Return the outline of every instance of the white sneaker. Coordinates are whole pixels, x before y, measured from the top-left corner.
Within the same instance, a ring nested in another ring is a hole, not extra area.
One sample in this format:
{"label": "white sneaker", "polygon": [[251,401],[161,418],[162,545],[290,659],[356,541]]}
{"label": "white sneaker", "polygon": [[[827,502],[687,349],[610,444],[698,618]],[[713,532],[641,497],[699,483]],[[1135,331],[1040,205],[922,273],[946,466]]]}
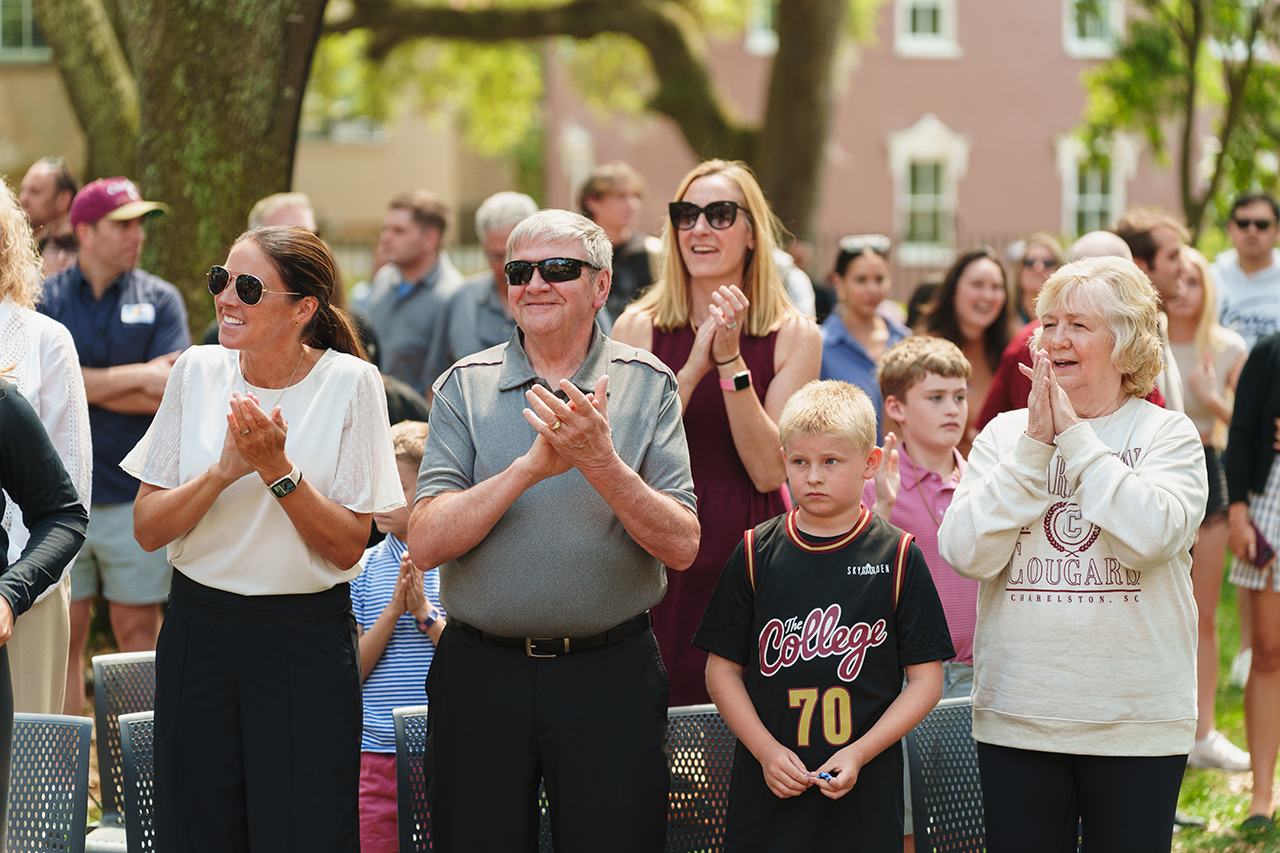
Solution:
{"label": "white sneaker", "polygon": [[1233,744],[1221,733],[1215,730],[1202,739],[1196,739],[1188,758],[1188,765],[1205,768],[1215,768],[1232,771],[1248,771],[1250,767],[1250,755]]}
{"label": "white sneaker", "polygon": [[1230,683],[1235,686],[1242,688],[1246,687],[1251,665],[1252,648],[1247,648],[1239,651],[1233,661],[1230,674]]}

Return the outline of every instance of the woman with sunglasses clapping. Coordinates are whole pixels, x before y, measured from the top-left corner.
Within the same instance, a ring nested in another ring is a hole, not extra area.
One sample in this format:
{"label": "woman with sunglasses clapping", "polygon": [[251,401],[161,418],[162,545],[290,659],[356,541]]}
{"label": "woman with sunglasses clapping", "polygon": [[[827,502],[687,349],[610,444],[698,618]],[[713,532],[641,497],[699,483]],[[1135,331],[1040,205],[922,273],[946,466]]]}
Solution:
{"label": "woman with sunglasses clapping", "polygon": [[683,179],[669,208],[670,219],[663,233],[663,276],[616,321],[613,338],[652,352],[677,374],[702,529],[698,557],[686,572],[668,571],[668,590],[662,602],[653,609],[654,628],[670,678],[672,706],[709,702],[704,675],[707,654],[690,644],[724,564],[747,529],[785,511],[782,491],[785,475],[776,421],[787,398],[804,384],[819,377],[822,338],[815,324],[801,315],[787,296],[772,255],[780,228],[749,168],[742,163],[713,160],[698,165]]}
{"label": "woman with sunglasses clapping", "polygon": [[821,327],[823,346],[821,378],[842,380],[856,385],[866,392],[875,408],[877,417],[877,441],[883,437],[883,403],[877,378],[877,369],[884,351],[912,333],[903,323],[879,310],[891,287],[888,259],[891,239],[883,234],[846,236],[839,241],[839,250],[831,279],[838,299],[837,309],[825,319]]}
{"label": "woman with sunglasses clapping", "polygon": [[368,538],[371,514],[403,505],[381,379],[366,360],[348,316],[331,303],[336,267],[320,239],[296,227],[264,227],[240,235],[223,265],[212,267],[207,278],[215,300],[221,346],[192,347],[175,364],[153,425],[121,466],[142,481],[135,507],[135,537],[150,551],[166,545],[174,569],[170,606],[157,646],[156,733],[156,822],[159,845],[169,851],[358,851],[357,814],[361,712],[359,665],[348,583]]}

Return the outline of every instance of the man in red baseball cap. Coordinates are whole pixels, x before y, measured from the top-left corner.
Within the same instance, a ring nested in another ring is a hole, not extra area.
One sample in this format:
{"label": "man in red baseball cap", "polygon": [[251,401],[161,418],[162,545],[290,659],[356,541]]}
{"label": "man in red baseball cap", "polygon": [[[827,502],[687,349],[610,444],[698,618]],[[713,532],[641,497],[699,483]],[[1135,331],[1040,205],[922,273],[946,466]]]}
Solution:
{"label": "man in red baseball cap", "polygon": [[171,573],[164,551],[146,554],[132,537],[132,504],[140,484],[118,467],[122,458],[143,437],[159,405],[173,363],[190,342],[184,301],[175,286],[136,267],[144,240],[143,216],[168,212],[164,203],[144,200],[133,182],[121,176],[89,182],[75,197],[68,217],[81,246],[76,265],[46,280],[38,309],[70,329],[78,352],[86,387],[94,452],[92,519],[88,536],[72,570],[70,652],[68,662],[66,712],[80,715],[84,699],[83,658],[92,602],[100,587],[109,604],[112,628],[121,651],[154,650],[160,623],[160,602],[167,597]]}

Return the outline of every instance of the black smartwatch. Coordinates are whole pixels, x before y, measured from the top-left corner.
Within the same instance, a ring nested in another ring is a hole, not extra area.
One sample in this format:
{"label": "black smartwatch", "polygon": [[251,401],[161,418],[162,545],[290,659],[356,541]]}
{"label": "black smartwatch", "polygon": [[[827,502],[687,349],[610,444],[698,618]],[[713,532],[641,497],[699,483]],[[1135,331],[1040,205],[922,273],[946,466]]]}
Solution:
{"label": "black smartwatch", "polygon": [[282,498],[293,492],[302,479],[302,474],[295,464],[290,473],[269,485],[268,488],[277,499]]}

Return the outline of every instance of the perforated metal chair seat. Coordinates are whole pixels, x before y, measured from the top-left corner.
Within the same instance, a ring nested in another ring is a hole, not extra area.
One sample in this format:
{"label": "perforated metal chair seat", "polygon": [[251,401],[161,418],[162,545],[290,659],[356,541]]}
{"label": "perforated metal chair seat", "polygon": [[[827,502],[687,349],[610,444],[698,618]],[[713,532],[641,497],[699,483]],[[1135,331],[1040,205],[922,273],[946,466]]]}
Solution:
{"label": "perforated metal chair seat", "polygon": [[79,853],[84,852],[92,720],[84,717],[19,713],[14,715],[8,810],[6,817],[7,836],[4,845],[6,853],[17,851],[64,851]]}
{"label": "perforated metal chair seat", "polygon": [[918,849],[935,851],[941,853],[982,852],[985,848],[985,821],[976,747],[972,734],[972,708],[970,698],[960,698],[941,701],[907,737],[916,844]]}
{"label": "perforated metal chair seat", "polygon": [[120,715],[123,782],[123,801],[127,827],[127,853],[142,853],[156,850],[154,827],[154,713],[149,711]]}
{"label": "perforated metal chair seat", "polygon": [[155,690],[155,655],[153,651],[94,656],[92,660],[94,683],[94,708],[101,796],[102,821],[89,831],[85,847],[86,853],[127,853],[127,835],[124,825],[122,756],[119,717],[124,714],[153,710]]}

